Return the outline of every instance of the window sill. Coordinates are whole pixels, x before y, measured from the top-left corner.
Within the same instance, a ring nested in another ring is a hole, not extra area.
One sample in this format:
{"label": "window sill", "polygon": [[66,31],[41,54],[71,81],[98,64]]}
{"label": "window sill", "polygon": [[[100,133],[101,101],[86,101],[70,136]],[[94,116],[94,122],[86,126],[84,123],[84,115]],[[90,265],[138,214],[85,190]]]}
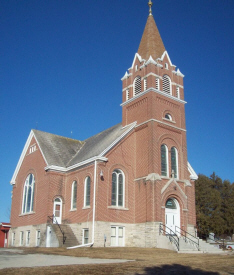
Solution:
{"label": "window sill", "polygon": [[92,207],[88,206],[85,206],[81,209],[90,209]]}
{"label": "window sill", "polygon": [[23,213],[18,216],[23,216],[35,214],[35,212],[26,212],[28,213]]}
{"label": "window sill", "polygon": [[175,124],[176,122],[172,120],[164,118],[163,119],[163,120],[168,122],[173,123]]}
{"label": "window sill", "polygon": [[74,209],[70,209],[70,213],[71,212],[77,211],[77,208],[72,208]]}
{"label": "window sill", "polygon": [[126,211],[130,209],[128,208],[116,206],[108,206],[108,209],[123,210]]}

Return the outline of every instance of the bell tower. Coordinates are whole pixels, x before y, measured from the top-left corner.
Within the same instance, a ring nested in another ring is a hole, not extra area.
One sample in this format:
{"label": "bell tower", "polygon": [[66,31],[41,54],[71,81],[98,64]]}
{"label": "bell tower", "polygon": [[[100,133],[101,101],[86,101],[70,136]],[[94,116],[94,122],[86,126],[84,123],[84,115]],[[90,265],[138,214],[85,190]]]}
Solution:
{"label": "bell tower", "polygon": [[[136,177],[143,177],[151,173],[155,173],[162,177],[169,178],[173,177],[182,179],[188,179],[186,139],[185,112],[185,108],[183,79],[184,75],[180,71],[172,62],[166,50],[152,13],[152,2],[149,0],[149,13],[145,27],[137,53],[135,55],[132,65],[125,74],[122,79],[122,125],[126,126],[136,121]],[[144,161],[144,167],[141,166]]]}

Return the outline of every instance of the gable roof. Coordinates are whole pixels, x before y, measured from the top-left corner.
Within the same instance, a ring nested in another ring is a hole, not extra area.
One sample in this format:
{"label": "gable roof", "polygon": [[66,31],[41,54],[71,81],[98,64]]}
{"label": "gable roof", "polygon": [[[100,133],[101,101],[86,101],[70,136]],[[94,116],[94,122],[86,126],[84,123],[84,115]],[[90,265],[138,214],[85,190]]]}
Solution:
{"label": "gable roof", "polygon": [[77,140],[60,136],[45,132],[37,130],[32,130],[34,134],[40,148],[48,165],[54,165],[59,166],[66,167],[66,165],[69,161],[80,149],[83,146],[84,142]]}
{"label": "gable roof", "polygon": [[131,130],[134,125],[127,125],[129,126],[123,128],[121,123],[118,124],[100,133],[85,140],[83,146],[72,159],[68,162],[67,167],[71,166],[96,156],[100,156],[101,157],[105,155],[117,142]]}
{"label": "gable roof", "polygon": [[165,52],[165,48],[161,37],[155,22],[153,15],[149,15],[146,24],[141,40],[138,50],[138,53],[143,59],[148,60],[151,55],[154,60],[156,60],[157,58],[161,58],[162,54]]}
{"label": "gable roof", "polygon": [[123,128],[121,123],[120,123],[83,141],[72,139],[37,130],[31,130],[30,134],[27,140],[13,175],[11,182],[11,184],[15,184],[15,180],[31,142],[32,138],[34,137],[36,141],[44,159],[47,166],[44,168],[47,170],[52,169],[65,172],[80,166],[85,163],[89,163],[93,161],[97,158],[104,160],[108,160],[103,156],[113,147],[135,127],[136,123],[133,123],[124,127]]}

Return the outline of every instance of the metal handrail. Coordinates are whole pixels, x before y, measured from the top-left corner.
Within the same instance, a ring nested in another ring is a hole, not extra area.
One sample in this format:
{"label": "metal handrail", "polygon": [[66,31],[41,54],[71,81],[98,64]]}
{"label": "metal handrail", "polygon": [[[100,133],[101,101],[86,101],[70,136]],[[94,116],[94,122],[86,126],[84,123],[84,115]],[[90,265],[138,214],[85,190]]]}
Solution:
{"label": "metal handrail", "polygon": [[[169,238],[170,242],[173,242],[176,246],[179,252],[179,238],[175,232],[165,225],[161,223],[160,222],[159,230],[159,234],[164,233],[165,233],[165,235]],[[169,229],[170,233],[168,233],[168,231],[164,229],[165,228]]]}
{"label": "metal handrail", "polygon": [[[194,243],[197,247],[198,251],[199,249],[199,238],[196,237],[191,234],[183,229],[177,226],[175,226],[176,233],[178,233],[182,235],[184,238],[185,236],[185,242],[187,242],[187,239]],[[196,240],[197,241],[193,240],[187,236],[188,235],[196,239]],[[176,229],[178,228],[179,230]],[[182,231],[183,233],[180,232]]]}
{"label": "metal handrail", "polygon": [[63,245],[65,243],[66,239],[65,233],[61,228],[55,216],[54,217],[54,213],[52,216],[47,216],[52,220],[53,224],[55,220],[55,222],[58,226],[63,236]]}

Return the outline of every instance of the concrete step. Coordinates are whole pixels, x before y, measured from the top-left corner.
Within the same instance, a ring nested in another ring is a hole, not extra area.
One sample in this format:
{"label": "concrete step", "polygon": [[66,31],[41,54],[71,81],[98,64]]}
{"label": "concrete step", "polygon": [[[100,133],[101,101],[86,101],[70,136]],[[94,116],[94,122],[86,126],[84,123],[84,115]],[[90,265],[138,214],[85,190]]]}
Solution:
{"label": "concrete step", "polygon": [[199,250],[198,248],[194,243],[187,240],[187,243],[183,237],[181,237],[180,240],[180,253],[194,253],[192,252],[201,253],[222,253],[224,252],[220,249],[208,243],[207,243],[201,239],[199,239]]}
{"label": "concrete step", "polygon": [[[53,224],[52,227],[56,235],[59,242],[59,246],[62,247],[69,247],[79,245],[79,243],[70,226],[68,225],[60,224],[60,228],[59,227],[57,224]],[[62,230],[64,233],[65,238],[65,242],[63,245],[63,235],[61,231]],[[61,230],[60,229],[61,228]]]}

